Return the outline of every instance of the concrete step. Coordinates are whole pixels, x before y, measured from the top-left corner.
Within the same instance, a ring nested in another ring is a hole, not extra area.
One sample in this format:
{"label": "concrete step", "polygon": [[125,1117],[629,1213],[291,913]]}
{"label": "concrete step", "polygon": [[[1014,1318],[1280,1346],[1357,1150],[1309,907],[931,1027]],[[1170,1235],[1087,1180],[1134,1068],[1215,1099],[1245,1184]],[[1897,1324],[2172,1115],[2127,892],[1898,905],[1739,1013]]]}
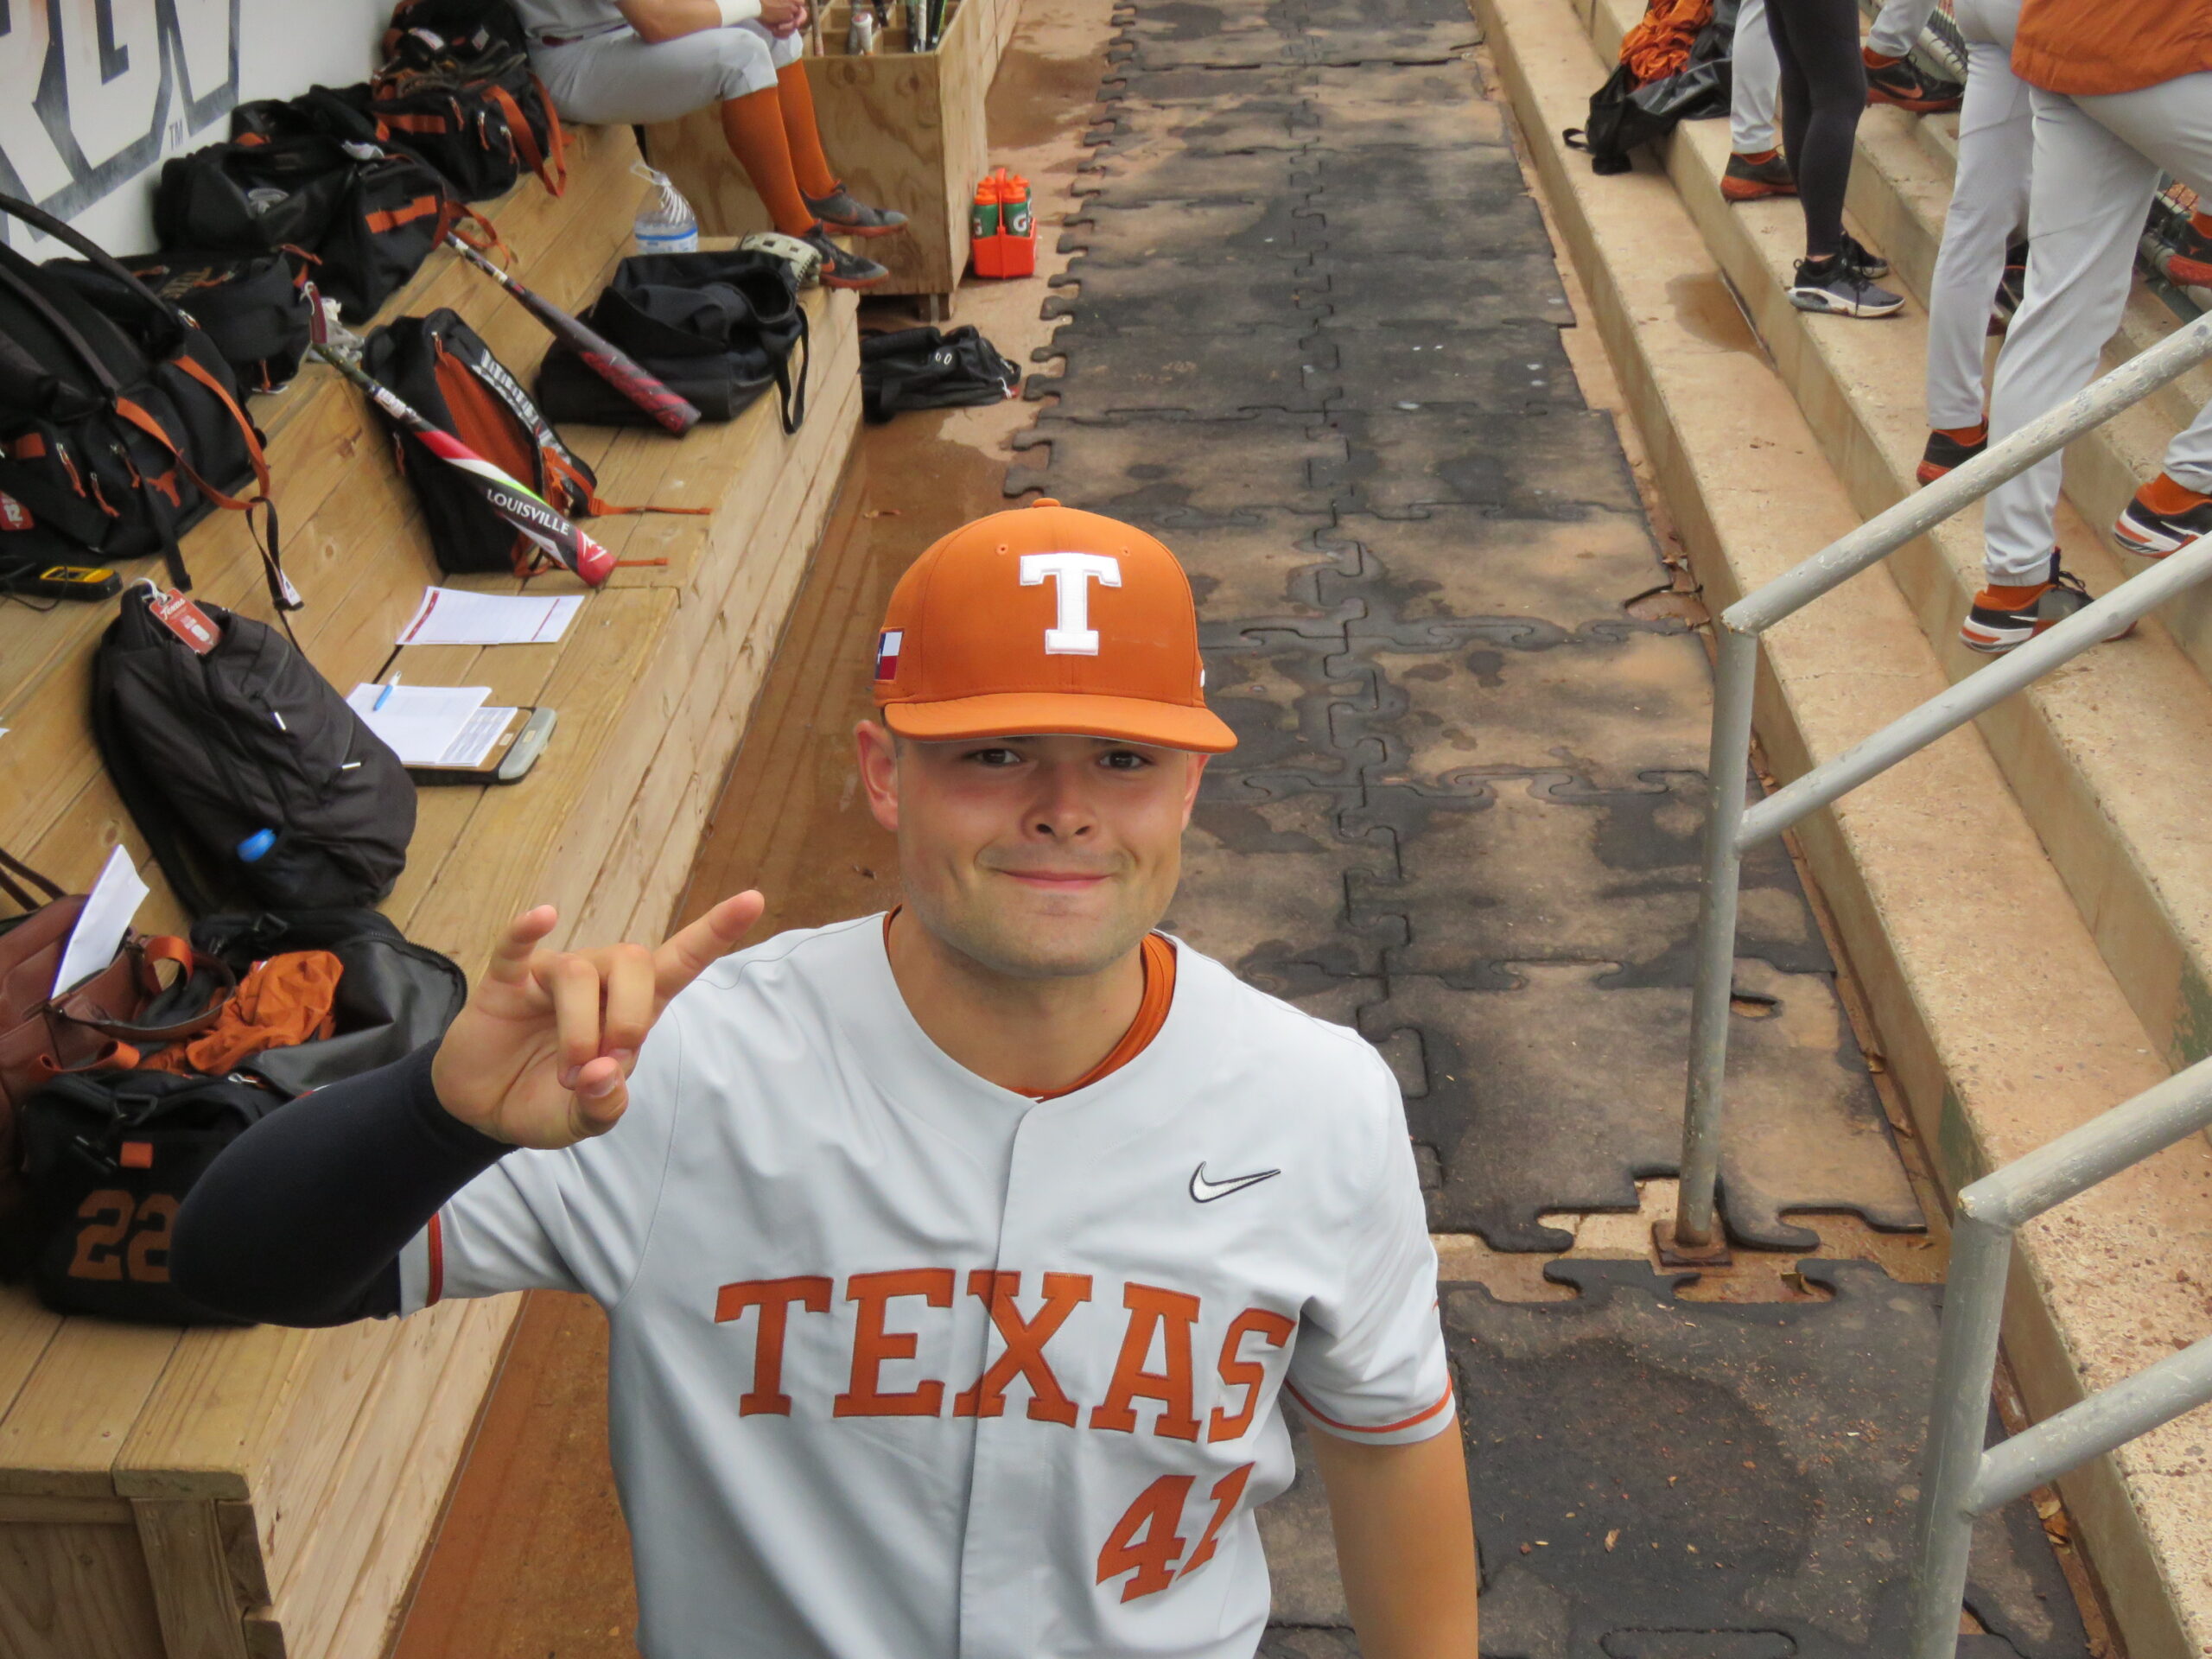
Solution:
{"label": "concrete step", "polygon": [[[2128,640],[2093,652],[1982,717],[1981,732],[2161,1057],[2179,1065],[2212,1053],[2212,864],[2202,857],[2202,825],[2212,822],[2212,684],[2183,646],[2189,616],[2160,613]],[[1916,304],[1898,318],[1873,322],[1808,315],[1789,305],[1783,285],[1802,249],[1802,218],[1793,200],[1728,206],[1718,188],[1729,149],[1726,122],[1686,122],[1661,149],[1668,175],[1862,518],[1871,517],[1909,494],[1924,439],[1925,317]],[[1980,511],[1959,516],[1887,562],[1947,675],[1955,681],[1986,664],[1957,642],[1956,626],[1981,582]],[[2057,530],[2069,564],[2100,594],[2125,579],[2120,559],[2064,502]],[[1628,6],[1621,0],[1594,0],[1592,36],[1616,38]],[[1797,487],[1796,470],[1774,467],[1768,481],[1779,496]]]}
{"label": "concrete step", "polygon": [[[2101,698],[2122,710],[2137,692],[2094,663],[2060,710],[1961,730],[1805,823],[1800,837],[1878,1027],[1882,1063],[1898,1085],[1930,1163],[1949,1191],[2160,1080],[2167,1038],[2146,1029],[2008,783],[2001,751],[2025,754],[2029,733],[2078,728],[2066,709]],[[1808,423],[1792,386],[1735,316],[1704,225],[1656,168],[1603,178],[1560,142],[1605,73],[1573,0],[1475,0],[1566,252],[1578,269],[1600,332],[1710,604],[1722,607],[1859,522],[1866,509],[1827,456],[1833,428],[1852,424],[1840,405]],[[2068,1206],[2023,1236],[2005,1342],[2034,1415],[2044,1417],[2204,1331],[2207,1309],[2197,1280],[2212,1233],[2212,1153],[2193,1140]],[[1917,584],[1868,572],[1766,637],[1758,726],[1775,772],[1792,778],[1940,690],[1965,666],[1931,640],[1926,593],[1956,582],[1928,554]],[[2181,1659],[2212,1649],[2212,1471],[2202,1454],[2208,1414],[2197,1414],[2083,1468],[2061,1483],[2082,1546],[2106,1589],[2133,1659]],[[2048,794],[2083,793],[2055,735],[2044,736]],[[2094,798],[2071,814],[2082,868],[2115,839],[2088,833]],[[1841,323],[1866,336],[1889,326]]]}

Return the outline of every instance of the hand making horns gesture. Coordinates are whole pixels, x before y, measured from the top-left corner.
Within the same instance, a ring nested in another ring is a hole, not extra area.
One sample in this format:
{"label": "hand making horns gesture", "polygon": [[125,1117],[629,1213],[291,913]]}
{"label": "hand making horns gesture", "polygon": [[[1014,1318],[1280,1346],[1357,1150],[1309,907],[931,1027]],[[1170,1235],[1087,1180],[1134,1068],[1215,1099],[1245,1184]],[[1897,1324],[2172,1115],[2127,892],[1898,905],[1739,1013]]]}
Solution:
{"label": "hand making horns gesture", "polygon": [[537,949],[558,921],[551,906],[541,906],[518,916],[439,1047],[431,1073],[437,1097],[453,1116],[486,1134],[519,1147],[556,1149],[607,1132],[627,1109],[626,1083],[644,1039],[671,999],[715,961],[735,949],[765,908],[760,893],[750,890],[725,899],[653,950],[630,942],[582,952]]}

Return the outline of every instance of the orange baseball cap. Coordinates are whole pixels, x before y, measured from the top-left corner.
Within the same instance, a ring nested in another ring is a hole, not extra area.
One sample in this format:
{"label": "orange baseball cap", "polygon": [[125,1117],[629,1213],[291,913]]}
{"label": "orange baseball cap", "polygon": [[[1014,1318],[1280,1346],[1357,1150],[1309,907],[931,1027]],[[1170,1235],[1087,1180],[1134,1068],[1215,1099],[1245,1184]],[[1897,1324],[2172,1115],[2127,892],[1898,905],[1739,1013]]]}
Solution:
{"label": "orange baseball cap", "polygon": [[1187,578],[1172,552],[1155,538],[1122,523],[1046,499],[990,515],[951,531],[928,548],[905,573],[890,600],[878,645],[873,695],[887,726],[900,735],[923,741],[1050,734],[1102,736],[1212,754],[1235,747],[1236,735],[1206,707],[1194,603]]}

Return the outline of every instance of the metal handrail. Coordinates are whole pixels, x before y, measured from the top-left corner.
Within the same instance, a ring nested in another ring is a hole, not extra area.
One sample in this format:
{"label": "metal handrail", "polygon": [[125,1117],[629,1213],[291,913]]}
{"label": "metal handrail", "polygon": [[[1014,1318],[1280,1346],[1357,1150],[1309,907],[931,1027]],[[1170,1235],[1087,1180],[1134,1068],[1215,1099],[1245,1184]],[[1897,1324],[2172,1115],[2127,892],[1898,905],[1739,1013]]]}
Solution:
{"label": "metal handrail", "polygon": [[[1708,767],[1711,807],[1706,836],[1675,1249],[1687,1255],[1717,1248],[1715,1204],[1743,855],[2101,641],[2116,636],[2166,599],[2212,575],[2212,536],[2201,538],[1754,805],[1747,800],[1754,690],[1760,634],[2212,355],[2212,314],[2206,315],[1924,489],[1916,492],[1729,607],[1714,622],[1718,653]],[[1982,1284],[1992,1277],[2000,1296],[2012,1231],[2021,1222],[2189,1132],[2185,1128],[2004,1223],[1975,1217],[1967,1194],[2005,1192],[2018,1170],[2058,1168],[2139,1109],[2169,1111],[2167,1090],[2192,1078],[2212,1122],[2212,1075],[2197,1067],[1961,1194],[1922,1521],[1911,1659],[1935,1659],[1954,1652],[1967,1544],[1956,1522],[2082,1462],[2212,1396],[2212,1338],[2013,1439],[1985,1459],[1980,1448],[1996,1351],[1999,1312]]]}
{"label": "metal handrail", "polygon": [[2212,1124],[2212,1059],[2197,1064],[1958,1193],[1922,1494],[1916,1515],[1907,1659],[1954,1659],[1974,1519],[2075,1467],[2212,1399],[2212,1337],[2208,1337],[1985,1451],[1983,1442],[2014,1234],[2025,1222]]}

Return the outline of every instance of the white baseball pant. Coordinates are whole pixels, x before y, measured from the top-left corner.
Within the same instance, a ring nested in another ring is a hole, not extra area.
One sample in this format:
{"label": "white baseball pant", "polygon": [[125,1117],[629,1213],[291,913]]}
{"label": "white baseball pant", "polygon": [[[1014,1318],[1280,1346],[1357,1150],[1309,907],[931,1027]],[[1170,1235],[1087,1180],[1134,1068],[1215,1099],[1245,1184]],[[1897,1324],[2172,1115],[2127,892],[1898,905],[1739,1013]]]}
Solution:
{"label": "white baseball pant", "polygon": [[[2123,93],[2073,97],[2031,87],[2033,134],[2030,216],[2031,249],[2024,296],[1998,359],[1991,401],[1991,439],[1999,441],[2082,390],[2097,371],[2100,351],[2115,331],[2128,296],[2134,256],[2161,168],[2205,195],[2212,195],[2212,72],[2200,72]],[[2055,540],[2054,517],[2063,477],[2062,458],[2055,454],[1993,492],[1985,506],[1986,566],[1992,584],[2024,585],[2042,581]],[[2212,494],[2212,405],[2167,448],[2164,469],[2186,488]]]}
{"label": "white baseball pant", "polygon": [[779,38],[756,20],[698,31],[662,42],[647,42],[627,29],[556,45],[531,44],[531,60],[563,118],[584,124],[641,124],[676,119],[697,109],[773,87],[779,69],[799,60],[804,48],[802,31]]}
{"label": "white baseball pant", "polygon": [[1868,31],[1867,44],[1875,52],[1891,60],[1905,57],[1918,40],[1934,10],[1936,0],[1885,0]]}
{"label": "white baseball pant", "polygon": [[1732,48],[1732,150],[1739,155],[1757,155],[1777,149],[1780,143],[1776,120],[1779,73],[1777,59],[1765,19],[1765,0],[1741,0]]}
{"label": "white baseball pant", "polygon": [[2007,245],[2027,219],[2031,130],[2028,86],[2012,73],[2010,59],[2022,0],[1955,0],[1955,16],[1967,48],[1968,75],[1960,118],[1955,181],[1929,290],[1927,397],[1929,427],[1951,429],[1980,424],[1985,412],[1984,353],[1992,301],[2002,274]]}

